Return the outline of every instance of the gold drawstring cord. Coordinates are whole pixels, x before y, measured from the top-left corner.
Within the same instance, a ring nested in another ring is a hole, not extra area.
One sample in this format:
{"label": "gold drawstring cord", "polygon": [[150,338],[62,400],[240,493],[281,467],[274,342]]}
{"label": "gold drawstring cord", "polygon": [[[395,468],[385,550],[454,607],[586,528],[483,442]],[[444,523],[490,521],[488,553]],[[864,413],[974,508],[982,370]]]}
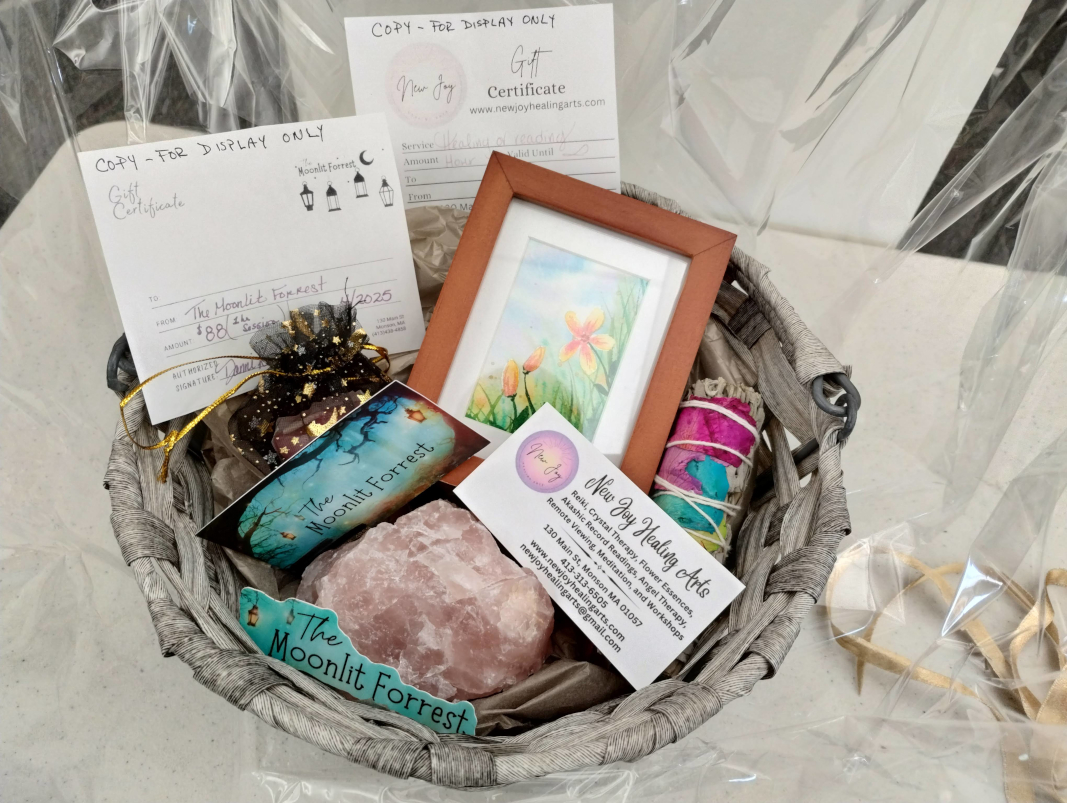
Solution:
{"label": "gold drawstring cord", "polygon": [[[167,368],[149,377],[130,390],[120,402],[120,414],[125,431],[131,442],[137,447],[147,451],[163,449],[164,455],[158,478],[160,482],[166,482],[171,452],[179,440],[184,437],[211,412],[236,393],[246,383],[250,380],[267,374],[294,378],[315,376],[335,371],[336,367],[332,366],[295,373],[290,373],[272,369],[262,369],[248,374],[236,385],[225,392],[205,408],[183,427],[179,430],[171,430],[160,442],[150,445],[141,444],[133,436],[129,429],[125,416],[125,407],[148,383],[165,374],[178,368],[202,362],[224,359],[264,361],[259,357],[252,357],[245,355],[221,355],[182,363]],[[376,356],[370,360],[376,364],[384,360],[386,364],[385,372],[388,372],[390,363],[387,350],[382,347],[370,344],[362,344],[362,350],[376,351]]]}

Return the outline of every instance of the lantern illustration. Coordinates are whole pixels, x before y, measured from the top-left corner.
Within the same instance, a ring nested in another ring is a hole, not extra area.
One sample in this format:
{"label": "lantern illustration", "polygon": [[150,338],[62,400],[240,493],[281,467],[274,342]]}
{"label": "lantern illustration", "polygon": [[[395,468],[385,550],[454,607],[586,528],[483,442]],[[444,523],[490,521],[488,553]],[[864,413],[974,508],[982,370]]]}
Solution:
{"label": "lantern illustration", "polygon": [[338,196],[337,191],[332,187],[332,183],[328,183],[328,187],[326,191],[326,196],[328,207],[330,212],[335,211],[340,211]]}
{"label": "lantern illustration", "polygon": [[249,610],[247,620],[248,625],[254,627],[257,625],[259,618],[259,611],[258,604],[254,604]]}
{"label": "lantern illustration", "polygon": [[386,178],[383,177],[381,186],[379,190],[379,194],[385,207],[389,207],[393,206],[394,190],[387,182]]}
{"label": "lantern illustration", "polygon": [[361,173],[357,170],[354,181],[357,198],[367,197],[368,193],[365,180]]}
{"label": "lantern illustration", "polygon": [[303,185],[303,189],[300,194],[300,197],[307,211],[313,211],[314,193],[308,187],[306,181]]}

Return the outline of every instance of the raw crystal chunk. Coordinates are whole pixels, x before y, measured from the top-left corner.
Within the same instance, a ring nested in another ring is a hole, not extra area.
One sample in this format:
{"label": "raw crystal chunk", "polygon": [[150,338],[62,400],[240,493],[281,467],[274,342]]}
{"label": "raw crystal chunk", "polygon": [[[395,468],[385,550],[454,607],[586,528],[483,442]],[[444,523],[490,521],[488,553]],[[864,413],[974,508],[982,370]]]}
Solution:
{"label": "raw crystal chunk", "polygon": [[305,571],[297,597],[337,613],[339,625],[366,658],[397,668],[402,681],[447,700],[475,699],[506,689],[539,669],[548,653],[553,625],[553,606],[547,593],[532,573],[504,556],[489,531],[468,512],[443,501],[433,501],[398,519],[395,524],[379,524],[358,540],[321,555]]}

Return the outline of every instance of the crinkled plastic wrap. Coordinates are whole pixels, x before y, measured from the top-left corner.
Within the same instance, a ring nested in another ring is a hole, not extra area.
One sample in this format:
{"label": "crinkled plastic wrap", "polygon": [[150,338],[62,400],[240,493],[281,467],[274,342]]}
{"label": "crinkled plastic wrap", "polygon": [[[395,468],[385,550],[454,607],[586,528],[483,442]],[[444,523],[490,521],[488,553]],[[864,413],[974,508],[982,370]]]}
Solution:
{"label": "crinkled plastic wrap", "polygon": [[[0,271],[3,539],[3,745],[6,795],[19,800],[477,801],[860,800],[1019,801],[1067,799],[1067,713],[1063,710],[1067,537],[1067,314],[1067,56],[1063,2],[970,3],[947,0],[618,0],[614,5],[622,177],[675,199],[691,213],[739,232],[739,245],[772,267],[772,278],[810,326],[852,370],[865,404],[842,458],[854,534],[842,544],[838,568],[780,672],[687,738],[642,760],[480,792],[459,793],[377,774],[273,730],[200,687],[183,665],[160,657],[144,601],[111,536],[107,496],[100,486],[118,408],[104,381],[105,358],[121,329],[74,156],[76,150],[167,138],[182,128],[204,131],[352,113],[342,22],[344,15],[441,12],[434,3],[270,0],[17,0],[0,6]],[[412,231],[423,299],[430,306],[459,233],[430,211]],[[449,12],[551,5],[549,0],[452,3]],[[709,329],[701,359],[715,363],[725,334]]]}

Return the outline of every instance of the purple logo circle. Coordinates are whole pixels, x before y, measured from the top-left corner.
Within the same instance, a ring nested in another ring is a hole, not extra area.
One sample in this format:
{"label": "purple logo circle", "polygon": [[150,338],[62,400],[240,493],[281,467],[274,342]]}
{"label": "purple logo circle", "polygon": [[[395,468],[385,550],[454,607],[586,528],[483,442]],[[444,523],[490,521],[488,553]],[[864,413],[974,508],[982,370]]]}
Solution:
{"label": "purple logo circle", "polygon": [[528,488],[541,493],[548,493],[558,490],[571,482],[577,474],[579,462],[577,449],[570,439],[556,431],[546,430],[529,435],[519,447],[516,456],[516,469],[519,477]]}

